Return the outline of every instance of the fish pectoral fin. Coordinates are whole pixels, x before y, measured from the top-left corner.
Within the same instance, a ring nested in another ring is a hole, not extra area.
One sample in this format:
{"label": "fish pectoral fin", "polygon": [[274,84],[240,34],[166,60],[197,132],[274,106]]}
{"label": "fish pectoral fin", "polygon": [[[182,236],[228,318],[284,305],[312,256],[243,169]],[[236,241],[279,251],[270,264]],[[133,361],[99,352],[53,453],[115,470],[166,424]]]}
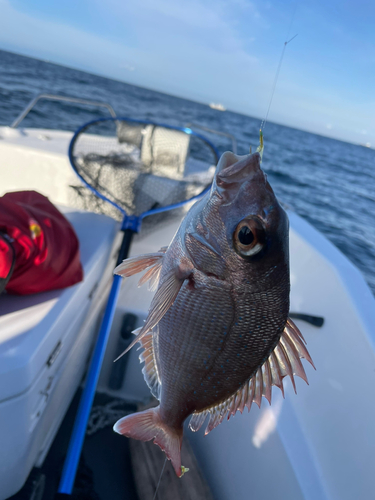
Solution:
{"label": "fish pectoral fin", "polygon": [[272,386],[276,386],[280,388],[284,397],[283,377],[290,376],[295,392],[296,388],[294,379],[294,375],[298,376],[308,383],[306,374],[300,358],[304,358],[316,369],[305,345],[306,343],[300,331],[290,318],[288,318],[283,332],[278,343],[265,362],[257,370],[235,393],[217,405],[192,414],[189,424],[190,429],[194,431],[198,431],[205,421],[207,416],[209,416],[208,423],[204,434],[207,434],[221,423],[225,418],[229,419],[231,415],[235,415],[236,411],[243,412],[245,405],[250,412],[253,401],[259,406],[261,406],[262,396],[266,398],[271,405],[271,400]]}
{"label": "fish pectoral fin", "polygon": [[148,316],[146,322],[141,331],[141,335],[144,335],[154,328],[173,304],[180,290],[185,278],[178,278],[173,270],[169,274],[160,286],[155,295],[151,303]]}
{"label": "fish pectoral fin", "polygon": [[[165,246],[159,252],[151,253],[125,259],[122,263],[115,268],[114,274],[120,275],[124,277],[128,277],[143,271],[150,267],[152,268],[155,266],[161,267],[162,263],[165,253]],[[152,277],[150,275],[149,279]]]}
{"label": "fish pectoral fin", "polygon": [[181,477],[182,473],[187,470],[181,467],[181,455],[180,455],[182,443],[183,429],[176,429],[169,426],[163,422],[160,417],[160,406],[127,416],[119,420],[114,426],[114,431],[131,438],[143,441],[149,441],[153,439],[155,443],[164,451],[167,457],[171,462],[177,476]]}
{"label": "fish pectoral fin", "polygon": [[168,310],[173,304],[180,290],[185,278],[178,278],[173,270],[162,283],[156,293],[152,301],[146,321],[136,337],[127,348],[115,361],[126,353],[138,342],[156,326]]}

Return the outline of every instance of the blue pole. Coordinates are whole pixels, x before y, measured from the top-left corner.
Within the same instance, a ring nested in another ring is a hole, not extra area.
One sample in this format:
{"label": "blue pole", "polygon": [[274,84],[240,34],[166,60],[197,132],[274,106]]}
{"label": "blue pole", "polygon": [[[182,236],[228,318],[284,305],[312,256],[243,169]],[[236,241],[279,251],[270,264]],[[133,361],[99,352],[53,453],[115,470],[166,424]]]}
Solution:
{"label": "blue pole", "polygon": [[113,281],[108,301],[93,355],[90,366],[86,382],[81,399],[70,442],[58,490],[58,493],[70,495],[73,489],[77,469],[85,436],[87,424],[98,380],[113,319],[122,279],[120,275],[115,275]]}

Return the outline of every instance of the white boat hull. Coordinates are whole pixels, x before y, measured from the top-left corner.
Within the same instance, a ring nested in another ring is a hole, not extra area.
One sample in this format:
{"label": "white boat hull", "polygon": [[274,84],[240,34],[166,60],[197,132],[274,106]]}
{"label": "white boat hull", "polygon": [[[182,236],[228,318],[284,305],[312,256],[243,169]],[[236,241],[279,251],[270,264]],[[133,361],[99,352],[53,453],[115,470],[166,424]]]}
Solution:
{"label": "white boat hull", "polygon": [[[307,341],[309,350],[318,371],[305,364],[310,386],[297,378],[297,397],[290,384],[286,383],[285,401],[277,388],[273,388],[273,403],[270,408],[265,400],[260,411],[254,404],[250,414],[237,415],[205,437],[202,430],[195,434],[187,431],[201,467],[211,487],[215,499],[222,500],[254,497],[258,500],[351,500],[355,498],[372,498],[375,443],[375,435],[372,431],[375,419],[375,401],[372,395],[375,378],[375,300],[359,271],[321,234],[295,213],[289,213],[290,220],[291,290],[291,311],[325,317],[324,327],[317,328],[303,322],[296,321]],[[57,173],[55,159],[60,162],[58,189],[52,184],[51,199],[56,202],[67,196],[71,173],[66,158],[58,150],[64,140],[67,146],[70,135],[64,132],[50,131],[49,149],[56,140],[56,153],[36,146],[48,142],[36,138],[37,132],[30,131],[28,143],[22,143],[22,137],[12,141],[0,141],[0,176],[7,174],[1,155],[11,156],[22,171],[27,168],[29,153],[35,155],[32,165],[36,176],[38,163],[42,163],[48,171]],[[136,287],[138,276],[127,280],[123,287],[99,384],[99,389],[108,392],[108,382],[116,348],[118,331],[122,316],[126,311],[138,313],[141,323],[147,312],[153,294]],[[150,393],[143,380],[137,352],[134,348],[130,355],[122,390],[111,392],[115,396],[138,401],[145,401]],[[177,227],[176,222],[134,242],[131,255],[155,251],[169,243]],[[14,175],[10,189],[23,189],[29,181]],[[48,195],[48,177],[39,190]],[[6,135],[0,127],[0,135]]]}

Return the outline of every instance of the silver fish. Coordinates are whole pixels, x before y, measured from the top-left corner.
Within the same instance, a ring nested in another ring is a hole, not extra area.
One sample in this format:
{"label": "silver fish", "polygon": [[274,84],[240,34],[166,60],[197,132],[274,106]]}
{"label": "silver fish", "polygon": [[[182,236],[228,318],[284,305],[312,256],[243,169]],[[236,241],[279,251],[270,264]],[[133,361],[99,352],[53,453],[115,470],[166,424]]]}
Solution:
{"label": "silver fish", "polygon": [[209,416],[206,434],[227,418],[246,407],[250,410],[253,401],[260,407],[263,395],[270,403],[272,384],[283,390],[283,377],[289,375],[294,386],[294,374],[308,381],[300,358],[305,358],[312,364],[301,333],[288,317],[290,285],[289,268],[288,217],[278,202],[261,166],[261,157],[259,152],[241,157],[228,152],[223,154],[218,164],[211,191],[192,207],[182,222],[169,247],[158,252],[127,259],[114,272],[125,277],[147,270],[140,283],[150,282],[158,286],[145,323],[128,349],[139,341],[144,349],[140,359],[145,363],[143,373],[152,393],[160,402],[160,406],[122,418],[114,426],[115,431],[126,436],[145,441],[153,439],[166,453],[179,477],[182,473],[180,454],[184,420],[191,415],[190,428],[196,432]]}

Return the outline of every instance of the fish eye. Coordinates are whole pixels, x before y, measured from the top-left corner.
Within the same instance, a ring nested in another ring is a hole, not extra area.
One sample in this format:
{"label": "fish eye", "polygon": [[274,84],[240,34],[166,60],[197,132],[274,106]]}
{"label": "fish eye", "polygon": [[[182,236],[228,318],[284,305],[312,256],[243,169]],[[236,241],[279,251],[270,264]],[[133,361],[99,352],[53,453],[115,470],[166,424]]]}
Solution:
{"label": "fish eye", "polygon": [[239,223],[236,228],[233,235],[234,249],[242,258],[250,257],[259,253],[264,248],[265,242],[265,230],[260,220],[254,216],[248,216]]}

